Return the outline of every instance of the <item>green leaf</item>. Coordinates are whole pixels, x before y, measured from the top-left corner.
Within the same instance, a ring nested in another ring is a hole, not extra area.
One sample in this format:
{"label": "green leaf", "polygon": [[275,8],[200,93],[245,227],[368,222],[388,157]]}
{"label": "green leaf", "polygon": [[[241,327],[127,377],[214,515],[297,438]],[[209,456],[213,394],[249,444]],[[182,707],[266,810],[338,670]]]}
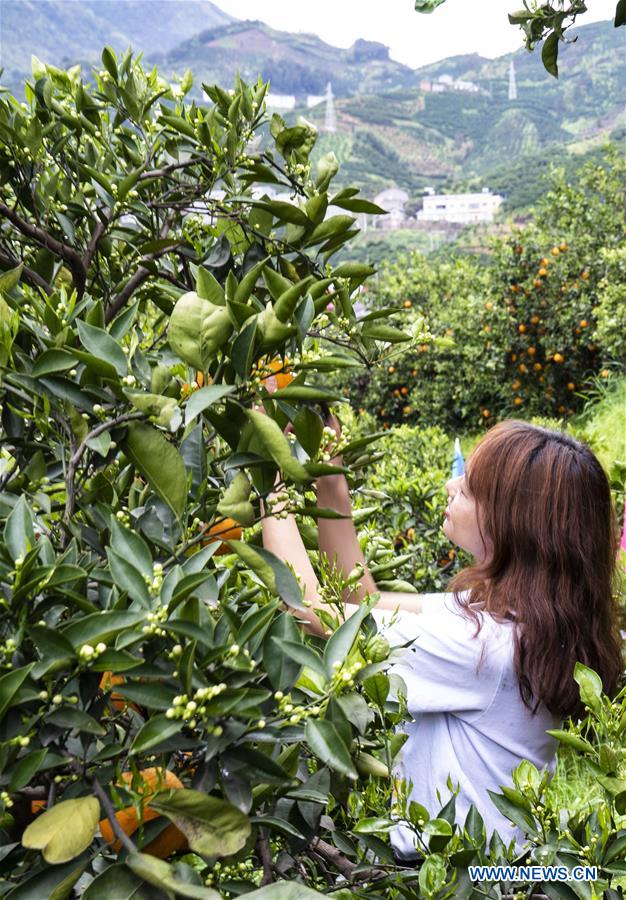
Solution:
{"label": "green leaf", "polygon": [[185,427],[206,409],[226,396],[234,391],[235,387],[231,385],[210,385],[193,392],[190,396],[185,407]]}
{"label": "green leaf", "polygon": [[375,268],[367,264],[356,262],[346,262],[337,266],[333,271],[333,277],[339,277],[364,279],[376,273]]}
{"label": "green leaf", "polygon": [[[384,209],[372,202],[362,198],[346,198],[339,200],[333,199],[331,202],[333,206],[345,209],[350,212],[371,214],[372,215],[387,215],[389,211]],[[353,265],[365,265],[356,263]]]}
{"label": "green leaf", "polygon": [[160,394],[149,393],[145,391],[125,390],[123,392],[134,408],[154,419],[155,423],[171,430],[176,430],[180,424],[181,415],[177,399]]}
{"label": "green leaf", "polygon": [[179,721],[168,719],[163,715],[157,715],[147,721],[141,728],[135,737],[129,753],[134,754],[144,752],[162,743],[180,731],[182,727],[183,723]]}
{"label": "green leaf", "polygon": [[152,576],[152,555],[146,543],[140,535],[121,525],[115,517],[111,516],[110,520],[111,540],[111,547],[121,556],[128,560],[141,574]]}
{"label": "green leaf", "polygon": [[[297,643],[300,639],[300,633],[292,615],[285,611],[273,621],[266,635],[263,646],[263,665],[273,687],[280,690],[289,690],[295,683],[302,667],[284,648],[284,641],[288,640]],[[278,638],[278,643],[274,642],[273,638]]]}
{"label": "green leaf", "polygon": [[0,722],[2,719],[7,709],[10,707],[15,696],[35,664],[34,663],[11,671],[0,677]]}
{"label": "green leaf", "polygon": [[[194,900],[220,900],[220,895],[210,888],[201,885],[193,884],[176,877],[176,870],[172,865],[151,855],[140,853],[130,853],[126,859],[126,864],[134,873],[150,884],[165,891],[168,898],[172,898],[174,894]],[[150,893],[151,899],[154,894]]]}
{"label": "green leaf", "polygon": [[334,665],[337,661],[342,664],[347,658],[359,633],[360,628],[363,621],[370,611],[369,606],[363,601],[357,611],[348,617],[329,639],[326,645],[324,653],[324,660],[328,677],[332,676],[334,672]]}
{"label": "green leaf", "polygon": [[70,352],[60,349],[49,349],[39,356],[35,362],[32,372],[32,377],[38,377],[43,375],[66,371],[72,368],[78,364],[78,358]]}
{"label": "green leaf", "polygon": [[313,897],[319,898],[327,895],[318,892],[298,882],[281,881],[277,883],[271,884],[246,894],[247,900],[312,900]]}
{"label": "green leaf", "polygon": [[[73,860],[65,864],[52,867],[48,867],[25,880],[21,880],[20,884],[4,896],[9,900],[52,900],[66,900],[71,894],[72,888],[83,873],[88,863],[88,857],[80,860]],[[136,900],[140,900],[139,896]]]}
{"label": "green leaf", "polygon": [[323,432],[323,422],[321,416],[309,407],[303,405],[298,412],[293,422],[294,431],[299,442],[310,457],[315,457],[319,449]]}
{"label": "green leaf", "polygon": [[446,0],[415,0],[415,11],[422,13],[431,13],[438,7]]}
{"label": "green leaf", "polygon": [[558,67],[557,63],[559,44],[559,35],[556,31],[552,31],[544,41],[542,49],[542,61],[546,70],[555,77],[558,78]]}
{"label": "green leaf", "polygon": [[255,410],[245,410],[258,437],[270,456],[284,473],[295,481],[310,481],[307,469],[292,455],[290,445],[277,422],[262,413]]}
{"label": "green leaf", "polygon": [[346,399],[334,391],[305,385],[291,384],[272,392],[272,399],[297,400],[303,400],[311,402],[324,402],[328,403],[339,400],[344,400]]}
{"label": "green leaf", "polygon": [[23,264],[21,263],[16,267],[0,274],[0,293],[8,293],[16,287],[19,282],[23,268]]}
{"label": "green leaf", "polygon": [[42,851],[44,859],[49,863],[56,864],[64,863],[75,858],[89,846],[95,835],[100,815],[100,804],[95,797],[87,796],[79,798],[62,801],[43,812],[27,827],[22,836],[22,845],[28,849],[38,849]]}
{"label": "green leaf", "polygon": [[602,682],[600,676],[593,670],[578,662],[575,664],[573,676],[575,680],[579,684],[581,701],[593,711],[597,712],[601,709],[602,701]]}
{"label": "green leaf", "polygon": [[131,871],[123,864],[115,864],[110,866],[97,876],[88,886],[82,896],[82,900],[167,900],[169,895],[155,889],[154,885],[148,887],[145,882]]}
{"label": "green leaf", "polygon": [[66,706],[54,710],[47,716],[46,721],[59,727],[72,730],[76,729],[85,733],[101,736],[106,734],[106,729],[98,722],[94,718],[83,711],[74,707]]}
{"label": "green leaf", "polygon": [[579,735],[567,731],[555,729],[556,730],[547,730],[546,733],[551,735],[558,739],[562,743],[575,749],[582,752],[589,752],[594,750],[593,745]]}
{"label": "green leaf", "polygon": [[315,187],[321,192],[327,190],[331,180],[337,173],[339,169],[339,163],[334,152],[330,151],[320,157],[317,163],[316,172],[316,178]]}
{"label": "green leaf", "polygon": [[132,629],[139,625],[144,623],[145,612],[114,611],[99,612],[88,615],[71,622],[62,628],[62,634],[67,637],[75,648],[79,648],[84,644],[88,643],[93,646],[99,642],[107,643],[114,638],[121,632]]}
{"label": "green leaf", "polygon": [[278,596],[289,606],[296,609],[303,609],[302,593],[298,583],[291,569],[270,551],[262,547],[253,546],[243,541],[228,540],[227,544],[261,579],[268,589],[274,594]]}
{"label": "green leaf", "polygon": [[390,679],[383,673],[379,672],[364,679],[364,688],[367,695],[370,699],[379,709],[383,710],[390,690]]}
{"label": "green leaf", "polygon": [[7,519],[4,530],[4,541],[11,557],[14,562],[18,559],[23,559],[34,546],[35,542],[33,523],[33,516],[24,494],[22,494],[13,508]]}
{"label": "green leaf", "polygon": [[226,307],[215,305],[199,296],[196,292],[188,292],[177,301],[171,314],[168,332],[168,339],[172,348],[184,362],[204,372],[208,370],[210,363],[219,350],[223,349],[225,343],[232,333],[233,327]]}
{"label": "green leaf", "polygon": [[372,322],[368,321],[363,326],[361,331],[362,337],[393,343],[397,343],[411,340],[411,337],[395,327],[374,321]]}
{"label": "green leaf", "polygon": [[252,486],[247,476],[243,472],[239,472],[235,477],[226,490],[223,497],[217,505],[217,512],[226,517],[230,517],[244,526],[249,526],[253,524],[255,519],[254,508],[249,499],[252,490]]}
{"label": "green leaf", "polygon": [[176,691],[162,683],[144,681],[146,682],[125,682],[115,686],[115,691],[134,702],[151,710],[165,710],[171,706]]}
{"label": "green leaf", "polygon": [[358,833],[368,834],[387,833],[393,828],[395,824],[392,820],[381,818],[375,818],[371,817],[359,820],[354,827],[354,831]]}
{"label": "green leaf", "polygon": [[197,271],[196,284],[197,295],[201,298],[209,301],[214,305],[223,307],[225,304],[225,296],[223,288],[210,271],[200,266]]}
{"label": "green leaf", "polygon": [[234,806],[227,802],[195,790],[181,789],[174,791],[159,793],[151,801],[151,806],[158,812],[166,816],[186,835],[191,849],[196,852],[208,857],[220,857],[232,855],[243,848],[252,830],[248,817]]}
{"label": "green leaf", "polygon": [[352,780],[356,780],[359,776],[347,749],[340,737],[335,726],[330,721],[309,719],[305,727],[305,739],[312,752],[330,768],[341,773]]}
{"label": "green leaf", "polygon": [[305,840],[304,835],[294,826],[288,821],[268,815],[252,816],[251,823],[275,831],[288,837],[294,837],[299,840]]}
{"label": "green leaf", "polygon": [[77,325],[80,340],[83,345],[94,357],[102,359],[112,365],[119,376],[125,376],[128,369],[128,360],[121,346],[109,333],[102,329],[78,320]]}
{"label": "green leaf", "polygon": [[296,662],[303,666],[306,666],[323,675],[326,675],[326,670],[322,658],[311,648],[301,643],[295,641],[287,640],[281,637],[272,637],[271,641],[275,644],[276,652],[286,652]]}
{"label": "green leaf", "polygon": [[9,787],[9,791],[17,791],[27,786],[40,767],[48,751],[44,748],[30,753],[16,763],[11,775],[11,779]]}
{"label": "green leaf", "polygon": [[137,422],[130,422],[128,428],[127,436],[122,442],[122,448],[125,454],[149,483],[152,488],[170,508],[180,520],[187,500],[187,475],[184,463],[178,450],[157,430],[148,424]]}
{"label": "green leaf", "polygon": [[112,577],[117,586],[122,590],[127,591],[130,598],[137,601],[147,608],[150,606],[150,597],[146,583],[142,575],[125,556],[115,552],[112,548],[107,548],[107,556]]}
{"label": "green leaf", "polygon": [[101,58],[104,66],[115,82],[118,80],[118,73],[116,60],[114,51],[109,46],[105,46],[102,52]]}

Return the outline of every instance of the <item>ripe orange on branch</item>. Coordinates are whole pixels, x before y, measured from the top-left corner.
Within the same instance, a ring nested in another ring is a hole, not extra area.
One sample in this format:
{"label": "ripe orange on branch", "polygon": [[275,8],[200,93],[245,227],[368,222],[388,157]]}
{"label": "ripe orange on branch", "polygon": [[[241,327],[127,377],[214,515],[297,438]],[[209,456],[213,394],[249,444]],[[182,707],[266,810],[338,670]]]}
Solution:
{"label": "ripe orange on branch", "polygon": [[[137,777],[131,772],[124,772],[119,783],[122,786],[131,787],[133,780],[140,781],[135,790],[148,801],[160,790],[175,789],[183,789],[183,784],[174,773],[167,769],[152,767],[140,771]],[[177,850],[187,846],[186,838],[175,826],[171,825],[141,851],[162,858],[166,858]],[[139,827],[140,821],[135,807],[130,806],[116,812],[115,816],[124,833],[130,837]],[[118,853],[122,845],[118,839],[108,818],[104,818],[99,823],[100,833],[107,844],[112,844],[111,849]],[[143,809],[143,823],[159,817],[159,813],[146,804]]]}
{"label": "ripe orange on branch", "polygon": [[212,543],[217,539],[221,540],[222,542],[215,555],[223,555],[231,552],[225,541],[232,540],[240,540],[242,535],[242,527],[233,519],[228,517],[213,524],[203,536],[202,542],[202,546]]}
{"label": "ripe orange on branch", "polygon": [[268,362],[262,363],[258,366],[257,370],[266,373],[260,381],[266,388],[270,392],[284,388],[290,384],[294,377],[291,371],[291,364],[289,360],[285,358],[284,360],[279,357],[275,357]]}

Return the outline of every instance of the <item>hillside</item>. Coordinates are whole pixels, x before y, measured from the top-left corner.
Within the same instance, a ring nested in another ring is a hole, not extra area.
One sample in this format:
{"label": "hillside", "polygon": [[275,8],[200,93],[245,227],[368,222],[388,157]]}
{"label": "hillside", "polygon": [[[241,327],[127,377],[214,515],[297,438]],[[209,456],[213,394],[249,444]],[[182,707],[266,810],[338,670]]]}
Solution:
{"label": "hillside", "polygon": [[419,81],[413,69],[390,59],[388,48],[377,42],[358,40],[350,49],[341,49],[328,44],[313,34],[281,32],[259,21],[246,20],[207,30],[186,41],[156,60],[165,70],[192,68],[198,84],[202,82],[230,84],[238,71],[244,79],[255,81],[260,72],[264,80],[270,80],[274,92],[284,94],[321,94],[330,79],[336,95],[358,94],[417,85]]}
{"label": "hillside", "polygon": [[[421,79],[434,79],[444,74],[474,82],[480,89],[479,94],[452,90],[437,94],[416,88],[382,91],[372,95],[343,98],[336,101],[337,133],[321,134],[319,152],[334,151],[343,164],[342,173],[345,180],[360,185],[371,194],[394,183],[414,195],[428,185],[444,190],[461,185],[491,185],[489,176],[493,175],[501,191],[512,187],[519,178],[532,178],[536,169],[545,169],[547,161],[564,155],[589,153],[611,135],[617,140],[624,128],[623,35],[604,22],[578,28],[579,41],[561,52],[559,81],[544,72],[539,53],[530,54],[523,50],[489,61],[476,56],[454,57],[418,71]],[[508,74],[511,58],[515,63],[518,98],[508,100]],[[303,112],[319,126],[323,126],[323,106]]]}
{"label": "hillside", "polygon": [[0,0],[0,67],[4,67],[3,82],[15,88],[30,71],[31,54],[56,65],[67,67],[78,62],[86,63],[98,61],[104,44],[109,44],[117,50],[125,50],[129,45],[152,54],[166,53],[188,38],[202,30],[230,23],[233,18],[207,0],[116,0],[110,3],[99,0],[83,0],[71,2],[67,0]]}

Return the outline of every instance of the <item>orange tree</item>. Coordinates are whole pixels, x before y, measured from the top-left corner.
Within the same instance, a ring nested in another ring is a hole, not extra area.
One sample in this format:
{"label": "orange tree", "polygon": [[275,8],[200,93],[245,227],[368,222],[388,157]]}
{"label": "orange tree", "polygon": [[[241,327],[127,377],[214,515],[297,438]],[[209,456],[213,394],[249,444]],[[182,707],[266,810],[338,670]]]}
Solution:
{"label": "orange tree", "polygon": [[408,326],[416,329],[416,343],[406,350],[400,345],[384,366],[359,373],[354,380],[353,402],[368,409],[382,424],[420,420],[450,428],[471,428],[492,423],[497,417],[514,415],[569,416],[582,408],[586,391],[624,358],[623,274],[626,233],[624,178],[626,166],[620,154],[608,146],[602,165],[586,164],[571,183],[556,169],[530,225],[513,228],[507,237],[491,242],[488,257],[426,258],[418,254],[382,267],[375,286],[367,289],[367,305],[373,309],[395,306]]}
{"label": "orange tree", "polygon": [[[329,192],[337,161],[327,155],[313,174],[307,158],[316,134],[304,120],[290,129],[274,116],[267,148],[260,151],[253,134],[262,124],[264,86],[205,87],[211,106],[185,103],[190,77],[172,87],[131,59],[106,51],[92,87],[78,73],[37,65],[23,105],[6,93],[0,101],[1,256],[0,347],[2,449],[0,459],[0,893],[8,898],[188,897],[209,900],[246,893],[258,900],[294,900],[332,891],[335,896],[471,896],[467,863],[513,859],[496,835],[488,846],[476,809],[459,828],[452,799],[432,818],[419,804],[398,802],[392,812],[389,767],[405,736],[393,730],[404,715],[397,676],[384,674],[389,646],[376,632],[366,604],[344,622],[341,609],[343,582],[316,559],[330,640],[306,637],[294,621],[303,602],[296,573],[259,544],[259,507],[278,475],[315,559],[313,520],[331,512],[316,508],[312,480],[330,471],[333,450],[316,405],[337,396],[325,383],[326,372],[371,365],[406,337],[388,321],[393,306],[357,319],[351,300],[370,269],[361,265],[332,266],[332,254],[352,235],[353,213],[372,208],[352,190]],[[606,884],[620,846],[616,814],[624,772],[612,747],[624,710],[606,704],[592,672],[579,679],[589,706],[602,712],[597,747],[577,734],[564,736],[589,755],[609,798],[596,810],[571,817],[566,831],[550,832],[555,811],[541,800],[546,781],[526,762],[500,808],[526,829],[533,847],[571,862],[588,833],[600,834],[593,851]],[[413,826],[420,851],[416,867],[399,873],[389,848],[390,813]],[[372,434],[342,446],[346,475],[356,483],[369,463]],[[270,199],[261,185],[279,185],[292,202]],[[280,388],[281,367],[296,377]]]}
{"label": "orange tree", "polygon": [[[5,92],[0,100],[0,334],[2,457],[0,467],[0,786],[3,894],[66,897],[79,877],[87,896],[218,896],[205,881],[235,880],[240,890],[283,877],[326,881],[355,865],[320,837],[320,818],[335,805],[343,811],[357,779],[385,775],[398,744],[389,732],[400,708],[384,697],[367,647],[374,627],[365,607],[343,625],[328,577],[330,641],[306,641],[293,616],[304,602],[293,570],[259,545],[259,504],[279,475],[303,524],[319,515],[312,490],[314,478],[330,471],[317,404],[335,399],[319,373],[373,362],[390,344],[409,339],[380,314],[358,321],[351,300],[371,269],[359,264],[331,265],[332,254],[354,235],[354,212],[377,210],[350,190],[330,191],[338,163],[330,153],[312,171],[309,158],[316,132],[305,120],[290,128],[274,115],[263,151],[254,132],[264,125],[264,84],[204,87],[210,106],[185,102],[191,76],[172,86],[131,58],[105,50],[91,86],[75,68],[67,72],[36,62],[23,104]],[[356,451],[363,466],[370,438],[344,450],[348,475]],[[347,838],[354,856],[366,853],[373,839],[366,834]],[[195,865],[175,868],[163,858],[187,848]],[[268,187],[288,193],[292,201],[270,199]],[[369,790],[386,798],[389,789],[379,779]],[[266,377],[279,386],[269,399]],[[267,416],[252,410],[264,402]]]}

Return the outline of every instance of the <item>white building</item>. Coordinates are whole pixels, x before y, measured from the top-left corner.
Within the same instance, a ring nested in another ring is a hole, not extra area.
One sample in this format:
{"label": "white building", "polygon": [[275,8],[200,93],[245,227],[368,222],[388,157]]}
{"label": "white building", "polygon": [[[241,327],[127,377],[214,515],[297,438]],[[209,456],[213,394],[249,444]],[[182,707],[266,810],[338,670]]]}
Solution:
{"label": "white building", "polygon": [[374,216],[373,221],[373,227],[385,230],[394,230],[401,227],[406,222],[407,218],[404,207],[409,198],[408,193],[401,189],[393,187],[382,191],[374,198],[374,203],[383,209],[387,210],[387,215]]}
{"label": "white building", "polygon": [[480,87],[475,83],[470,81],[458,80],[453,83],[452,88],[453,86],[454,90],[474,93],[480,93]]}
{"label": "white building", "polygon": [[416,214],[419,221],[441,221],[461,223],[482,222],[491,222],[503,201],[503,197],[497,194],[492,194],[487,188],[479,193],[449,194],[426,194],[423,198],[423,209]]}

